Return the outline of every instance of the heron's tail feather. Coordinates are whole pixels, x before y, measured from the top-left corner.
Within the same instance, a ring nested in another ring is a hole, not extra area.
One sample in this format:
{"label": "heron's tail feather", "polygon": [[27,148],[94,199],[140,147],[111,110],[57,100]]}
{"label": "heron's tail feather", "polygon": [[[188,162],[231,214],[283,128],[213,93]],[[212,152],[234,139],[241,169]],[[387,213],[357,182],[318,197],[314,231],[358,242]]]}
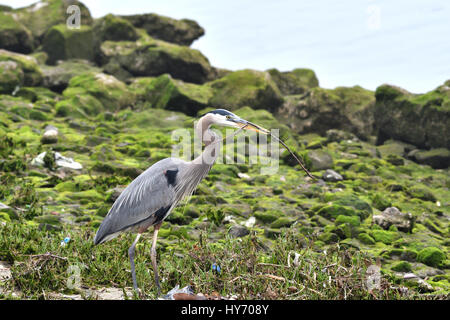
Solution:
{"label": "heron's tail feather", "polygon": [[106,219],[105,219],[100,226],[94,238],[94,245],[97,245],[103,243],[112,239],[118,236],[120,232],[110,232],[112,231],[109,224],[110,224],[108,220]]}

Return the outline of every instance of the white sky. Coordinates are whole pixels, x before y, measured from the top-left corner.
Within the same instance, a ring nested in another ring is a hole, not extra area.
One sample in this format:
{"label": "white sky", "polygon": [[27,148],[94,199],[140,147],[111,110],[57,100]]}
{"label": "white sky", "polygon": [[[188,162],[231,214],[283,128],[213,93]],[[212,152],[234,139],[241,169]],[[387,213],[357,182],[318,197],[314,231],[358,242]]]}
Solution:
{"label": "white sky", "polygon": [[[290,0],[151,0],[83,0],[95,18],[109,13],[118,14],[134,14],[154,12],[176,18],[189,18],[195,20],[206,29],[206,34],[192,45],[204,53],[214,66],[235,70],[246,68],[264,70],[275,67],[283,72],[299,67],[311,68],[316,72],[321,86],[326,88],[359,85],[372,90],[384,83],[394,84],[416,93],[432,90],[450,78],[450,2],[443,0],[322,0],[312,1]],[[32,4],[34,0],[0,0],[0,3],[18,7]]]}

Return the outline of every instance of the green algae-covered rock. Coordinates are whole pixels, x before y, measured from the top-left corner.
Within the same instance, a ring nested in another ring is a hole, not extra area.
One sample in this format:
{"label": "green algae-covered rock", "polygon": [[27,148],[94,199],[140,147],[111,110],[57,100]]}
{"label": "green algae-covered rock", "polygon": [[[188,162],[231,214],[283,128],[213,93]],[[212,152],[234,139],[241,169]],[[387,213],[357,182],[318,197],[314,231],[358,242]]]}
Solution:
{"label": "green algae-covered rock", "polygon": [[400,261],[402,262],[398,262],[390,268],[393,270],[399,272],[409,272],[413,269],[412,268],[411,264],[405,261]]}
{"label": "green algae-covered rock", "polygon": [[376,242],[369,234],[363,232],[358,234],[358,240],[359,240],[364,244],[370,245],[374,245]]}
{"label": "green algae-covered rock", "polygon": [[10,94],[14,91],[16,87],[20,86],[24,80],[24,74],[22,69],[21,69],[19,64],[14,61],[0,61],[0,93]]}
{"label": "green algae-covered rock", "polygon": [[434,202],[437,200],[436,197],[430,189],[426,187],[422,186],[412,186],[408,191],[409,195],[412,197],[420,199],[426,201],[430,201]]}
{"label": "green algae-covered rock", "polygon": [[16,91],[16,92],[15,96],[24,98],[34,103],[37,102],[47,103],[51,105],[53,105],[56,99],[60,98],[58,94],[46,88],[42,87],[20,87],[20,89]]}
{"label": "green algae-covered rock", "polygon": [[339,215],[346,216],[357,216],[357,213],[355,209],[347,206],[344,206],[333,204],[329,205],[326,205],[320,208],[316,213],[328,219],[336,219]]}
{"label": "green algae-covered rock", "polygon": [[204,85],[198,85],[190,83],[186,83],[180,80],[173,79],[170,75],[165,74],[155,78],[138,78],[132,83],[131,87],[136,93],[138,99],[145,103],[150,103],[151,107],[156,108],[161,108],[178,111],[182,112],[189,115],[196,115],[198,111],[206,107],[212,94],[211,89]]}
{"label": "green algae-covered rock", "polygon": [[210,100],[210,104],[214,107],[222,107],[230,110],[234,110],[240,107],[249,106],[255,109],[265,109],[273,112],[279,107],[283,100],[280,92],[276,85],[272,80],[269,73],[248,69],[231,72],[223,77],[208,84],[213,90],[213,96]]}
{"label": "green algae-covered rock", "polygon": [[73,77],[89,71],[100,73],[102,70],[94,66],[87,60],[82,60],[74,59],[76,60],[59,61],[56,66],[46,66],[48,65],[41,66],[43,77],[43,86],[49,88],[54,91],[61,92],[66,89],[70,81]]}
{"label": "green algae-covered rock", "polygon": [[386,195],[378,193],[376,193],[372,198],[372,205],[377,209],[382,211],[386,209],[387,208],[392,206],[392,204],[390,200]]}
{"label": "green algae-covered rock", "polygon": [[302,69],[298,68],[288,72],[281,72],[276,69],[270,69],[266,71],[271,75],[272,79],[276,84],[279,89],[283,95],[289,95],[302,94],[311,88],[318,87],[319,83],[317,78],[313,70],[309,69]]}
{"label": "green algae-covered rock", "polygon": [[82,26],[78,29],[69,28],[64,24],[54,26],[48,30],[43,39],[42,48],[48,55],[47,64],[54,65],[58,60],[77,59],[93,60],[95,55],[94,41],[92,28],[89,26]]}
{"label": "green algae-covered rock", "polygon": [[42,81],[42,73],[35,58],[29,56],[0,49],[0,93],[12,93],[16,86],[38,86]]}
{"label": "green algae-covered rock", "polygon": [[30,31],[24,26],[20,23],[15,20],[11,15],[0,12],[0,48],[16,52],[25,53],[30,53],[34,48],[34,40],[32,36]]}
{"label": "green algae-covered rock", "polygon": [[399,232],[392,231],[388,231],[375,229],[370,231],[370,234],[375,241],[377,242],[381,242],[387,245],[391,244],[401,236],[397,233]]}
{"label": "green algae-covered rock", "polygon": [[336,227],[337,226],[341,224],[347,223],[355,227],[359,226],[360,224],[360,218],[357,216],[350,216],[340,215],[336,218],[335,223]]}
{"label": "green algae-covered rock", "polygon": [[437,149],[426,150],[428,151],[423,150],[416,152],[414,152],[412,157],[417,163],[429,165],[433,168],[438,169],[442,169],[450,167],[450,150],[443,148],[435,148]]}
{"label": "green algae-covered rock", "polygon": [[389,138],[400,140],[424,148],[445,148],[450,149],[450,135],[449,131],[450,125],[450,81],[447,81],[445,84],[430,92],[418,95],[410,93],[400,88],[389,85],[383,85],[377,88],[375,93],[376,99],[375,116],[376,128],[378,132],[378,139],[382,141]]}
{"label": "green algae-covered rock", "polygon": [[295,221],[289,218],[285,217],[281,217],[271,223],[270,227],[276,229],[282,228],[284,227],[288,227],[292,225]]}
{"label": "green algae-covered rock", "polygon": [[178,20],[163,16],[151,13],[145,14],[122,16],[120,17],[130,22],[135,27],[144,29],[148,34],[154,38],[186,46],[190,46],[192,42],[200,37],[204,34],[204,29],[195,21],[187,19]]}
{"label": "green algae-covered rock", "polygon": [[130,73],[131,75],[140,77],[157,76],[167,73],[174,78],[189,82],[200,84],[215,78],[215,73],[208,60],[200,51],[191,48],[153,39],[148,36],[140,39],[138,42],[122,41],[118,42],[105,41],[101,46],[101,54],[106,57],[107,63],[114,64]]}
{"label": "green algae-covered rock", "polygon": [[100,42],[108,40],[115,41],[133,41],[137,40],[139,36],[136,30],[130,22],[120,17],[110,14],[105,16],[94,21],[93,28],[95,38]]}
{"label": "green algae-covered rock", "polygon": [[324,170],[333,168],[333,159],[329,153],[325,151],[321,150],[310,150],[312,151],[308,151],[307,156],[309,160],[311,170],[314,171]]}
{"label": "green algae-covered rock", "polygon": [[84,73],[74,77],[70,80],[68,88],[63,93],[64,97],[68,98],[75,97],[85,94],[92,96],[102,104],[104,110],[116,111],[122,108],[129,106],[134,102],[135,96],[124,83],[118,80],[114,77],[103,73],[89,72]]}
{"label": "green algae-covered rock", "polygon": [[297,133],[307,133],[314,132],[324,136],[328,129],[338,129],[347,131],[355,134],[360,137],[365,138],[369,137],[373,131],[374,116],[373,118],[374,100],[373,92],[358,86],[353,87],[340,87],[333,89],[313,88],[305,94],[301,95],[291,95],[285,96],[285,101],[282,107],[280,107],[276,115],[282,122],[286,124]]}
{"label": "green algae-covered rock", "polygon": [[434,247],[428,247],[423,249],[418,253],[417,260],[425,264],[433,267],[437,267],[446,259],[446,255],[441,249]]}
{"label": "green algae-covered rock", "polygon": [[49,29],[53,26],[60,24],[65,24],[69,16],[67,13],[67,8],[71,5],[77,5],[80,9],[80,25],[83,26],[91,25],[93,20],[87,7],[81,2],[74,0],[42,0],[27,7],[16,9],[11,12],[17,19],[19,21],[28,28],[36,39],[41,39],[47,31]]}

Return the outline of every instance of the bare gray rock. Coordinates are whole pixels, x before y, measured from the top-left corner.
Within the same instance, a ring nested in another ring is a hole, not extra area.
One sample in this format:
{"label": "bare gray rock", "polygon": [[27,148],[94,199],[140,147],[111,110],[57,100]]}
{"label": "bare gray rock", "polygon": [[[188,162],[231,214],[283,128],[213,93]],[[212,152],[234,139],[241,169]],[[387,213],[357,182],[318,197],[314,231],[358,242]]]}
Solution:
{"label": "bare gray rock", "polygon": [[387,229],[393,224],[399,231],[408,232],[412,230],[414,223],[414,218],[411,213],[402,213],[398,208],[394,207],[389,207],[384,210],[380,215],[373,215],[373,222],[381,226],[382,228]]}

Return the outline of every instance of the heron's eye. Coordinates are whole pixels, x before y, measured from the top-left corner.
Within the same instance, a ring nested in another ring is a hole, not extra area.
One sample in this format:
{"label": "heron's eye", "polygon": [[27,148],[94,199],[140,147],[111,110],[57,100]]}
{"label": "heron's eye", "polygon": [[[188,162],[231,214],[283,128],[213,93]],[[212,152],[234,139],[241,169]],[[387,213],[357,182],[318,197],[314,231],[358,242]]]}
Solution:
{"label": "heron's eye", "polygon": [[227,120],[231,119],[231,116],[227,115],[226,114],[226,118]]}

